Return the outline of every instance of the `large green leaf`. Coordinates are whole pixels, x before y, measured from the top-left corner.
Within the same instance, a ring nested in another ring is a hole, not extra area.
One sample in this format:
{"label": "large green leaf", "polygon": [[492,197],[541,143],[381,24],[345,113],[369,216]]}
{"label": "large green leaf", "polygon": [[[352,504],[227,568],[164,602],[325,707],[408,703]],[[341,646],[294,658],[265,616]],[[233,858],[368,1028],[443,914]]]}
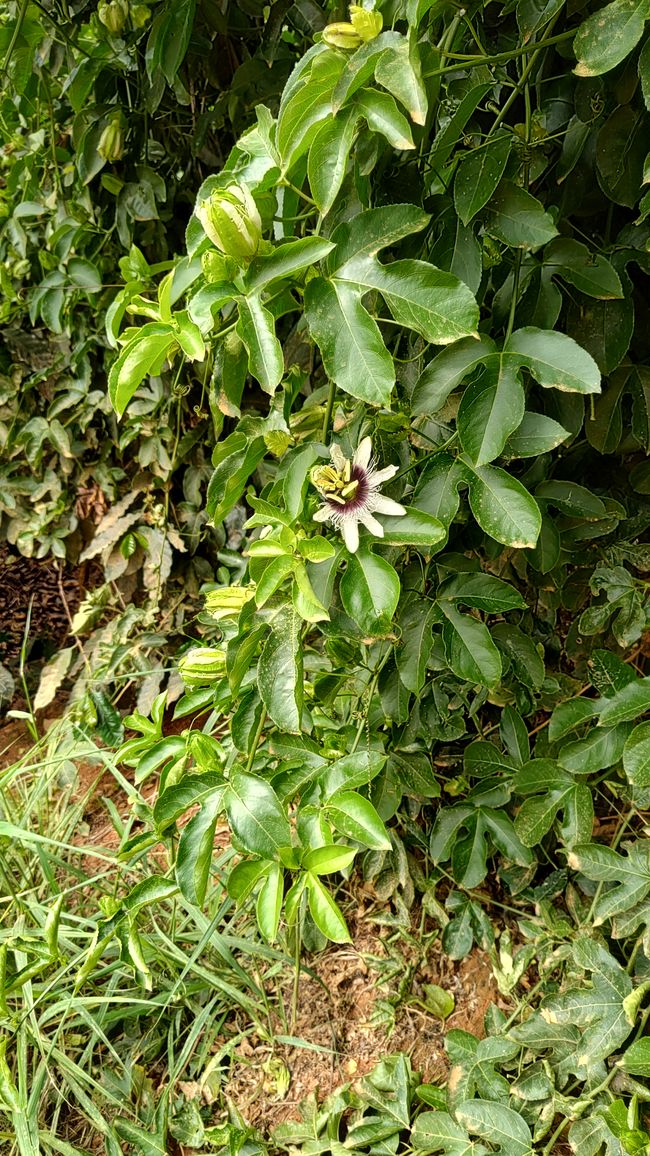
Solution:
{"label": "large green leaf", "polygon": [[225,796],[225,805],[230,825],[239,843],[249,852],[265,858],[277,860],[281,851],[291,846],[291,831],[286,812],[269,783],[259,777],[235,769],[231,774],[228,789]]}
{"label": "large green leaf", "polygon": [[611,70],[630,54],[642,36],[646,19],[650,14],[646,0],[615,0],[594,13],[579,28],[572,46],[578,61],[575,71],[578,76],[589,77],[600,75]]}
{"label": "large green leaf", "polygon": [[473,467],[469,482],[469,500],[472,511],[481,528],[497,541],[515,548],[535,547],[541,526],[541,513],[535,500],[516,478],[495,466]]}
{"label": "large green leaf", "polygon": [[409,124],[407,120],[399,110],[393,97],[386,93],[368,88],[360,91],[357,95],[355,101],[355,108],[359,110],[365,118],[370,129],[383,135],[395,149],[404,150],[415,148]]}
{"label": "large green leaf", "polygon": [[113,407],[120,418],[137,389],[147,375],[158,375],[169,352],[176,343],[175,329],[172,325],[153,322],[142,327],[140,331],[128,341],[111,367],[108,380],[109,394]]}
{"label": "large green leaf", "polygon": [[344,55],[331,50],[324,45],[317,45],[311,53],[299,63],[284,90],[280,106],[277,125],[277,147],[281,157],[283,169],[286,173],[307,150],[316,136],[320,123],[332,113],[332,95],[345,63]]}
{"label": "large green leaf", "polygon": [[482,373],[464,390],[457,416],[457,430],[462,447],[476,465],[481,466],[488,464],[501,454],[507,439],[519,427],[524,415],[524,392],[516,361],[500,354],[494,354],[486,360]]}
{"label": "large green leaf", "polygon": [[396,571],[386,560],[373,553],[363,544],[357,553],[349,556],[347,567],[340,581],[340,595],[345,610],[362,632],[371,635],[382,635],[389,630],[400,597],[400,582]]}
{"label": "large green leaf", "polygon": [[549,213],[545,211],[540,201],[524,189],[509,180],[502,180],[487,206],[485,218],[486,230],[500,240],[513,247],[533,251],[544,245],[557,235],[558,231]]}
{"label": "large green leaf", "polygon": [[200,906],[204,902],[210,877],[215,831],[218,817],[223,808],[224,798],[224,788],[219,788],[204,798],[199,812],[193,816],[181,832],[178,848],[175,869],[176,880],[182,893],[188,901]]}
{"label": "large green leaf", "polygon": [[336,829],[346,836],[359,842],[364,846],[378,850],[390,850],[391,843],[383,823],[373,805],[364,797],[353,791],[343,791],[335,794],[328,800],[326,806],[327,814]]}
{"label": "large green leaf", "polygon": [[472,336],[461,340],[444,349],[426,366],[416,384],[412,399],[412,410],[415,415],[425,414],[432,415],[443,406],[449,395],[462,381],[476,370],[495,351],[495,343],[489,338],[482,337],[478,340]]}
{"label": "large green leaf", "polygon": [[271,719],[281,730],[293,733],[300,732],[303,695],[303,676],[300,631],[301,620],[291,608],[285,608],[276,615],[271,625],[271,631],[263,647],[258,664],[258,685],[261,697]]}
{"label": "large green leaf", "polygon": [[344,179],[355,132],[357,117],[352,111],[346,110],[324,121],[313,139],[308,155],[308,178],[312,195],[321,213],[325,216],[333,206]]}
{"label": "large green leaf", "polygon": [[333,243],[323,238],[311,236],[306,236],[277,246],[271,254],[258,256],[252,261],[245,275],[244,281],[248,294],[258,291],[274,280],[291,276],[324,259],[334,247]]}
{"label": "large green leaf", "polygon": [[275,332],[275,322],[272,314],[262,303],[258,294],[252,294],[244,298],[239,298],[239,320],[237,326],[237,332],[248,352],[250,371],[267,393],[273,394],[282,379],[284,368],[284,361],[282,348]]}
{"label": "large green leaf", "polygon": [[502,133],[491,138],[462,158],[456,172],[454,186],[454,199],[456,210],[463,223],[467,225],[486,204],[492,196],[502,177],[512,146],[512,139],[509,133]]}
{"label": "large green leaf", "polygon": [[450,667],[458,677],[473,684],[477,683],[491,687],[499,683],[503,671],[499,653],[491,638],[487,627],[481,622],[469,615],[459,612],[452,602],[439,602],[446,620],[443,626],[443,637],[447,661]]}
{"label": "large green leaf", "polygon": [[519,362],[526,367],[543,387],[553,387],[563,391],[587,394],[600,392],[600,372],[593,358],[571,338],[560,332],[527,327],[514,332],[504,346],[504,352],[516,354]]}
{"label": "large green leaf", "polygon": [[313,872],[307,872],[305,877],[307,886],[310,913],[317,927],[330,940],[337,943],[349,943],[351,938],[342,914],[327,888]]}
{"label": "large green leaf", "polygon": [[329,377],[344,391],[361,400],[377,406],[388,405],[395,382],[395,374],[392,359],[385,346],[378,325],[363,306],[359,292],[352,285],[315,278],[308,283],[305,294],[305,316],[311,332],[320,349],[325,369]]}
{"label": "large green leaf", "polygon": [[562,994],[548,997],[543,1002],[540,1014],[548,1023],[576,1025],[582,1030],[580,1043],[569,1060],[569,1070],[583,1080],[590,1070],[598,1071],[598,1065],[621,1045],[630,1033],[632,1025],[625,1010],[624,1001],[632,991],[632,981],[620,965],[601,945],[586,937],[575,941],[572,948],[575,963],[591,973],[591,986],[575,986]]}

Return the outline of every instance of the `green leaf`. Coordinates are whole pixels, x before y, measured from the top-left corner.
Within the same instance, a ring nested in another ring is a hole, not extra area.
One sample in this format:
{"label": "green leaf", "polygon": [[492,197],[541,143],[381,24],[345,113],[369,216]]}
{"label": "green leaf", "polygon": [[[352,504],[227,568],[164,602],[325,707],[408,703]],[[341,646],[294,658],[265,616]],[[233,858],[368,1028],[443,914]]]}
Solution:
{"label": "green leaf", "polygon": [[340,910],[327,889],[315,874],[307,871],[306,880],[310,912],[315,924],[326,938],[337,943],[346,943],[352,941]]}
{"label": "green leaf", "polygon": [[284,89],[280,103],[276,135],[277,147],[281,157],[283,172],[288,172],[296,162],[308,149],[317,133],[320,122],[332,114],[332,98],[334,90],[345,64],[345,58],[342,53],[334,52],[322,44],[316,46],[298,63]]}
{"label": "green leaf", "polygon": [[438,519],[447,530],[457,513],[460,505],[459,487],[466,482],[465,472],[461,463],[455,457],[445,452],[439,452],[425,468],[419,480],[414,497],[419,507]]}
{"label": "green leaf", "polygon": [[472,336],[456,342],[444,349],[428,363],[416,384],[412,399],[412,411],[414,415],[432,415],[442,407],[452,391],[494,352],[495,348],[494,342],[489,338],[482,337],[478,340]]}
{"label": "green leaf", "polygon": [[401,642],[396,654],[396,661],[400,679],[406,688],[416,694],[420,693],[425,682],[426,668],[432,646],[432,624],[437,618],[435,603],[413,596],[402,606],[399,617],[399,624],[401,632]]}
{"label": "green leaf", "polygon": [[506,582],[492,575],[480,572],[454,574],[439,585],[437,596],[439,601],[447,600],[459,602],[467,606],[491,613],[500,614],[513,609],[524,609],[527,605],[521,594]]}
{"label": "green leaf", "polygon": [[363,544],[356,553],[349,556],[346,569],[340,580],[340,594],[344,609],[363,633],[370,635],[381,635],[388,631],[400,597],[400,580],[394,568],[384,559],[375,554]]}
{"label": "green leaf", "polygon": [[204,797],[200,811],[194,815],[183,829],[179,841],[175,869],[176,880],[183,895],[191,903],[202,906],[205,900],[210,874],[216,824],[223,807],[224,789],[221,787]]}
{"label": "green leaf", "polygon": [[368,88],[364,88],[355,96],[355,107],[365,118],[369,128],[375,132],[381,133],[395,149],[402,150],[413,149],[415,146],[408,121],[399,110],[393,97],[388,94]]}
{"label": "green leaf", "polygon": [[553,419],[545,415],[526,410],[520,423],[507,439],[503,451],[505,457],[518,459],[532,457],[537,457],[552,450],[572,436],[570,432]]}
{"label": "green leaf", "polygon": [[255,889],[260,880],[268,874],[272,861],[263,860],[242,860],[229,873],[227,881],[228,894],[239,904],[243,903]]}
{"label": "green leaf", "polygon": [[594,13],[579,28],[573,43],[573,49],[578,61],[575,71],[578,76],[585,77],[598,76],[611,70],[630,54],[643,34],[648,10],[645,0],[615,0]]}
{"label": "green leaf", "polygon": [[590,251],[587,246],[570,237],[561,236],[554,239],[546,248],[544,254],[544,264],[552,269],[554,273],[586,295],[602,300],[622,298],[624,293],[620,278],[611,263],[602,255]]}
{"label": "green leaf", "polygon": [[496,353],[487,359],[481,374],[467,386],[462,396],[457,417],[457,430],[462,447],[476,465],[481,466],[488,464],[501,454],[507,439],[521,423],[524,415],[524,393],[520,374],[514,361]]}
{"label": "green leaf", "polygon": [[162,792],[153,807],[153,817],[157,829],[162,832],[173,823],[191,807],[197,804],[201,805],[212,795],[225,790],[225,781],[220,773],[212,771],[201,774],[184,775],[180,782],[174,784]]}
{"label": "green leaf", "polygon": [[176,335],[172,326],[159,323],[152,323],[143,326],[136,336],[129,340],[111,366],[108,381],[110,400],[117,414],[121,417],[133,395],[146,376],[159,374],[169,352],[176,342]]}
{"label": "green leaf", "polygon": [[500,682],[502,671],[500,655],[485,624],[470,616],[459,612],[451,602],[440,602],[440,608],[444,613],[446,621],[443,626],[443,638],[447,662],[457,677],[473,684],[479,684],[491,687],[496,685]]}
{"label": "green leaf", "polygon": [[503,1156],[528,1156],[532,1148],[531,1134],[528,1126],[520,1114],[504,1105],[482,1100],[467,1100],[456,1107],[456,1118],[469,1132],[476,1134],[493,1145],[494,1151]]}
{"label": "green leaf", "polygon": [[375,69],[375,80],[405,107],[414,123],[420,125],[425,125],[428,104],[427,93],[423,82],[417,38],[413,36],[408,38],[400,38],[400,42],[392,45],[380,56]]}
{"label": "green leaf", "polygon": [[312,236],[308,236],[280,244],[269,254],[256,257],[250,264],[244,279],[247,293],[251,294],[265,287],[274,280],[289,277],[323,260],[334,247],[333,243],[323,238]]}
{"label": "green leaf", "polygon": [[335,873],[346,869],[353,861],[357,853],[357,849],[335,844],[329,844],[309,851],[303,858],[303,865],[306,870],[319,875]]}
{"label": "green leaf", "polygon": [[569,866],[592,880],[613,885],[606,888],[600,888],[594,900],[593,911],[595,925],[599,926],[606,920],[636,908],[646,897],[650,891],[650,850],[647,845],[638,842],[628,847],[626,856],[622,856],[609,847],[598,844],[585,843],[574,846],[568,857]]}
{"label": "green leaf", "polygon": [[229,822],[237,840],[247,851],[267,859],[278,859],[281,851],[291,846],[291,831],[286,812],[269,783],[257,776],[234,769],[231,774],[228,789],[225,796],[225,804]]}
{"label": "green leaf", "polygon": [[628,1048],[618,1063],[618,1066],[626,1073],[646,1078],[650,1078],[650,1040],[649,1038],[635,1040]]}
{"label": "green leaf", "polygon": [[583,1080],[590,1069],[600,1070],[596,1067],[621,1045],[630,1033],[631,1025],[627,1018],[623,1003],[632,990],[632,982],[624,970],[602,946],[586,937],[575,941],[572,948],[575,962],[581,967],[591,972],[591,986],[575,986],[562,994],[546,998],[542,1004],[541,1015],[548,1023],[576,1025],[582,1030],[580,1043],[567,1061],[567,1069]]}
{"label": "green leaf", "polygon": [[454,201],[457,213],[466,226],[488,202],[494,193],[502,177],[512,146],[512,136],[507,133],[502,133],[486,141],[479,147],[462,157],[456,171],[454,186]]}
{"label": "green leaf", "polygon": [[388,405],[395,382],[393,362],[385,346],[378,325],[362,305],[359,292],[349,284],[314,278],[308,283],[305,293],[305,315],[310,331],[320,350],[327,376],[343,390],[352,396],[376,406]]}
{"label": "green leaf", "polygon": [[367,799],[352,790],[335,793],[326,803],[326,813],[337,830],[366,847],[379,850],[390,850],[391,844],[384,825],[373,805]]}
{"label": "green leaf", "polygon": [[284,361],[282,348],[275,332],[275,321],[271,312],[263,306],[258,295],[253,294],[238,299],[239,315],[237,326],[237,332],[248,353],[250,371],[267,393],[273,394],[282,379],[284,371]]}
{"label": "green leaf", "polygon": [[274,942],[277,937],[284,895],[284,872],[280,865],[274,862],[270,866],[264,878],[258,894],[256,906],[256,913],[258,925],[263,936],[270,942]]}
{"label": "green leaf", "polygon": [[215,468],[208,487],[206,506],[208,515],[217,526],[234,506],[243,493],[249,478],[265,455],[266,449],[262,436],[252,437],[245,432],[235,431],[217,445],[213,458]]}
{"label": "green leaf", "polygon": [[587,394],[600,392],[600,372],[593,358],[571,338],[560,332],[527,327],[514,332],[505,344],[504,352],[513,353],[541,385],[547,388],[552,387],[563,391]]}
{"label": "green leaf", "polygon": [[309,150],[307,171],[311,193],[322,215],[327,215],[334,203],[339,192],[345,176],[358,118],[355,112],[346,110],[324,121],[315,136]]}
{"label": "green leaf", "polygon": [[598,726],[614,726],[619,723],[635,719],[650,709],[650,676],[629,683],[618,691],[611,697],[601,700],[599,713]]}
{"label": "green leaf", "polygon": [[630,731],[630,726],[625,724],[606,729],[598,727],[591,728],[585,738],[563,745],[558,757],[561,766],[572,773],[595,773],[614,765],[621,759],[626,741]]}
{"label": "green leaf", "polygon": [[448,1104],[454,1110],[465,1101],[474,1095],[497,1102],[508,1103],[509,1087],[507,1079],[495,1070],[496,1065],[513,1058],[519,1050],[519,1046],[511,1040],[500,1038],[488,1038],[480,1041],[464,1030],[452,1029],[446,1036],[445,1047],[451,1067],[448,1084]]}
{"label": "green leaf", "polygon": [[497,541],[514,548],[529,548],[535,546],[541,527],[541,513],[535,500],[517,479],[497,467],[488,465],[473,467],[469,482],[469,501],[472,512],[482,529]]}
{"label": "green leaf", "polygon": [[203,361],[205,357],[205,343],[200,328],[191,320],[187,311],[175,312],[174,321],[176,339],[185,356],[191,360]]}
{"label": "green leaf", "polygon": [[411,1144],[416,1151],[427,1153],[441,1152],[448,1156],[474,1156],[476,1145],[470,1139],[464,1127],[444,1111],[422,1112],[417,1118],[411,1134]]}
{"label": "green leaf", "polygon": [[542,687],[546,674],[543,656],[539,652],[537,645],[531,636],[514,624],[502,622],[495,625],[491,631],[493,639],[500,650],[509,658],[512,669],[517,679],[532,690],[539,691]]}
{"label": "green leaf", "polygon": [[377,519],[384,528],[384,535],[379,541],[383,544],[394,546],[413,546],[418,547],[427,552],[440,545],[446,538],[445,528],[441,522],[430,514],[422,510],[406,505],[404,514],[398,517],[388,515],[376,514]]}
{"label": "green leaf", "polygon": [[505,243],[516,248],[534,251],[549,242],[558,232],[552,218],[539,201],[524,189],[508,180],[502,180],[487,206],[485,224],[486,231]]}
{"label": "green leaf", "polygon": [[555,707],[551,716],[548,733],[549,741],[554,743],[578,727],[584,722],[593,718],[597,711],[597,706],[594,700],[580,697],[564,702]]}
{"label": "green leaf", "polygon": [[264,645],[258,664],[258,686],[262,700],[272,720],[281,730],[296,733],[300,733],[303,695],[303,676],[300,634],[300,617],[291,609],[285,608],[278,613],[272,622],[271,631]]}
{"label": "green leaf", "polygon": [[429,342],[441,345],[447,345],[476,330],[478,323],[478,308],[472,294],[466,285],[455,276],[423,261],[413,260],[396,261],[388,265],[382,265],[372,257],[363,258],[359,256],[352,259],[337,270],[337,279],[352,282],[364,292],[375,289],[380,292],[397,322],[418,332]]}
{"label": "green leaf", "polygon": [[637,725],[625,742],[623,753],[623,766],[629,782],[638,790],[642,791],[650,787],[650,721]]}

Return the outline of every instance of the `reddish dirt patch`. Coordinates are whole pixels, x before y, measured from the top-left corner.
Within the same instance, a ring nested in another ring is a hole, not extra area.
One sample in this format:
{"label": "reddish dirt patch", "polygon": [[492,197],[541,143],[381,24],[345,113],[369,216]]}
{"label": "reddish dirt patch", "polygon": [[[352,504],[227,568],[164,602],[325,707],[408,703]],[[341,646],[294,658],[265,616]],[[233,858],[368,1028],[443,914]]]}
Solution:
{"label": "reddish dirt patch", "polygon": [[[446,1078],[447,1064],[444,1049],[444,1031],[458,1027],[482,1036],[484,1014],[492,1001],[506,1006],[499,995],[487,958],[477,950],[458,964],[447,959],[436,944],[416,963],[410,993],[395,1008],[394,1021],[387,1030],[385,1013],[397,980],[382,981],[382,963],[395,959],[400,944],[387,945],[386,936],[373,933],[365,923],[356,928],[351,946],[333,947],[307,963],[314,975],[304,974],[300,981],[297,1023],[291,1034],[304,1044],[298,1047],[250,1034],[235,1050],[230,1078],[224,1090],[248,1122],[265,1131],[288,1119],[299,1117],[299,1103],[314,1092],[320,1102],[342,1084],[366,1076],[388,1053],[405,1052],[425,1082],[440,1083]],[[422,995],[424,983],[436,983],[454,995],[456,1008],[443,1027],[442,1021],[411,1000]],[[272,997],[272,1004],[279,998],[288,1010],[292,994],[288,985]],[[414,948],[406,944],[403,973],[413,967]],[[275,1036],[288,1036],[290,1028],[277,1022]],[[282,1078],[289,1081],[288,1091],[282,1087]]]}

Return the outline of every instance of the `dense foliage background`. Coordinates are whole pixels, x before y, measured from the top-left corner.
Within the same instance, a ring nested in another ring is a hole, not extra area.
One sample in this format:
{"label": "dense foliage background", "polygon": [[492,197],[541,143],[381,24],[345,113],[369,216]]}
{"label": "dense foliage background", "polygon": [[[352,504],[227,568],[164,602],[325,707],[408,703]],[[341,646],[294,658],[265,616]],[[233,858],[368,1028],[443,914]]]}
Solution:
{"label": "dense foliage background", "polygon": [[[414,916],[453,961],[484,950],[512,1011],[491,1005],[482,1041],[460,1030],[446,1036],[451,1075],[445,1087],[419,1086],[403,1056],[307,1121],[277,1132],[273,1144],[312,1151],[527,1153],[568,1143],[580,1156],[648,1152],[650,852],[650,682],[647,663],[650,389],[648,337],[650,9],[634,0],[585,5],[543,0],[467,5],[409,0],[344,11],[303,0],[269,6],[115,1],[58,8],[26,1],[3,7],[3,426],[2,534],[14,551],[101,564],[101,578],[75,615],[69,645],[44,668],[33,709],[47,706],[65,678],[73,688],[70,720],[3,775],[6,909],[18,922],[3,933],[0,1086],[8,1142],[23,1155],[84,1151],[99,1136],[109,1155],[193,1149],[257,1152],[264,1143],[230,1107],[178,1093],[181,1073],[202,1087],[233,1010],[257,1022],[277,970],[349,937],[347,905],[360,878],[405,935]],[[75,767],[83,757],[110,771],[131,802],[128,817],[107,801],[120,849],[102,853],[91,887],[75,839]],[[313,518],[328,495],[366,486],[367,437],[392,507],[355,538]],[[134,710],[125,718],[117,708],[127,680]],[[444,1018],[450,1010],[439,988],[429,1009]],[[232,845],[214,858],[226,822]]]}

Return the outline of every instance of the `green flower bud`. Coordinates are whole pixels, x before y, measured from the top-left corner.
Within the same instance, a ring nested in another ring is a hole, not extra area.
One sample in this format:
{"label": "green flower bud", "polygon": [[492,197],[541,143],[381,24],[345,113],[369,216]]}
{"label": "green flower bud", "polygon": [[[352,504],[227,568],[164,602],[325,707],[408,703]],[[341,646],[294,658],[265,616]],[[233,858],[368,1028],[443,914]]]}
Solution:
{"label": "green flower bud", "polygon": [[99,155],[107,162],[113,162],[118,160],[122,157],[124,142],[124,135],[121,117],[118,114],[107,124],[102,133],[97,147]]}
{"label": "green flower bud", "polygon": [[205,600],[205,609],[212,617],[218,620],[230,617],[237,617],[244,605],[252,596],[254,591],[252,587],[230,586],[226,586],[207,592]]}
{"label": "green flower bud", "polygon": [[237,271],[237,263],[222,253],[210,250],[202,254],[201,261],[203,274],[209,283],[214,284],[231,280]]}
{"label": "green flower bud", "polygon": [[149,7],[145,4],[136,4],[131,7],[130,12],[131,21],[134,29],[139,29],[144,27],[149,22],[151,15]]}
{"label": "green flower bud", "polygon": [[208,686],[218,681],[224,676],[226,668],[226,659],[225,650],[217,648],[195,647],[184,654],[179,661],[179,672],[186,686],[190,688]]}
{"label": "green flower bud", "polygon": [[327,44],[332,47],[348,50],[354,50],[360,47],[363,42],[362,38],[351,23],[343,22],[336,22],[326,26],[322,33],[322,40]]}
{"label": "green flower bud", "polygon": [[369,10],[357,5],[351,5],[349,10],[351,23],[354,29],[363,42],[368,42],[376,38],[382,30],[383,24],[383,19],[381,13]]}
{"label": "green flower bud", "polygon": [[97,9],[97,14],[100,21],[112,35],[119,35],[126,25],[129,15],[129,7],[128,0],[101,0]]}
{"label": "green flower bud", "polygon": [[217,248],[226,255],[241,260],[248,260],[257,253],[262,237],[262,222],[254,198],[246,186],[233,183],[225,188],[217,190],[207,199],[197,204],[195,212],[206,234]]}

